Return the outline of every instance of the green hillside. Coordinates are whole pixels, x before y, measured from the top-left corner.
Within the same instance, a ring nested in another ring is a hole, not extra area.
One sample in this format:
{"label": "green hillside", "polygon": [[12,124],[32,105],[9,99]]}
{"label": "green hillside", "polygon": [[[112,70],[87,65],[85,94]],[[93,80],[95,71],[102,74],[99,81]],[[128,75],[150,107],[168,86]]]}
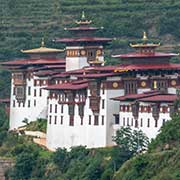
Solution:
{"label": "green hillside", "polygon": [[[123,48],[123,52],[127,48],[129,39],[139,38],[142,34],[142,31],[146,30],[151,37],[160,39],[162,42],[175,45],[179,43],[180,37],[180,0],[75,0],[77,1],[71,0],[1,0],[0,7],[1,8],[0,15],[0,60],[21,57],[22,55],[19,51],[22,49],[26,49],[39,46],[41,37],[45,37],[47,46],[54,46],[59,47],[62,45],[52,44],[52,39],[55,37],[63,37],[66,35],[63,28],[68,25],[72,25],[73,21],[79,17],[82,10],[85,10],[88,17],[94,20],[95,25],[102,26],[104,27],[104,32],[100,32],[100,34],[108,37],[116,37],[119,39],[109,48],[113,47],[114,51],[119,51]],[[178,51],[178,47],[174,46],[175,51]]]}
{"label": "green hillside", "polygon": [[163,126],[160,133],[156,138],[150,145],[148,151],[150,152],[132,158],[124,163],[122,167],[115,173],[113,180],[149,180],[147,179],[154,180],[179,180],[180,178],[180,160],[179,162],[180,156],[180,117],[178,116],[177,116]]}

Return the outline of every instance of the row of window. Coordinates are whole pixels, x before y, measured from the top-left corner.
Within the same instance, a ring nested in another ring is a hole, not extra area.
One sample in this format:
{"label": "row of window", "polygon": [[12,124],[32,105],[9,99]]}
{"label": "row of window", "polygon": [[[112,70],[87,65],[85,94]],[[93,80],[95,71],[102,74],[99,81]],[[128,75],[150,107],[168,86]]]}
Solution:
{"label": "row of window", "polygon": [[[139,127],[137,126],[142,127],[143,127],[144,123],[144,119],[142,117],[139,122],[135,121],[132,117],[131,121],[129,118],[123,118],[123,126],[130,126]],[[146,124],[147,127],[150,127],[150,118],[148,118]],[[158,127],[158,120],[153,120],[155,124],[154,123],[154,127]],[[166,121],[164,118],[162,121],[162,126]]]}
{"label": "row of window", "polygon": [[[150,106],[140,106],[139,108],[139,112],[143,113],[144,112],[148,112],[148,113],[152,112],[153,108]],[[125,112],[132,112],[132,107],[129,105],[121,105],[120,107],[120,111]],[[162,106],[162,108],[161,106],[159,110],[161,111],[159,112],[166,113],[169,111],[169,108],[166,106]]]}
{"label": "row of window", "polygon": [[[51,103],[49,107],[49,112],[52,113],[53,111],[53,105]],[[57,113],[57,108],[58,108],[56,103],[54,106],[54,113]],[[105,100],[102,100],[102,109],[106,108],[105,107]],[[61,113],[63,113],[64,109],[63,107],[65,106],[61,105]]]}
{"label": "row of window", "polygon": [[[25,92],[24,86],[18,86],[14,87],[13,91],[13,95],[20,96],[24,96]],[[28,90],[28,94],[30,97],[31,93],[31,88],[29,85]],[[38,90],[34,89],[34,97],[38,96],[37,95],[37,91]],[[39,96],[42,96],[42,89],[39,89]]]}
{"label": "row of window", "polygon": [[[32,106],[36,107],[36,100],[32,101],[28,100],[27,103],[27,107],[31,107]],[[25,108],[25,102],[17,102],[17,106],[20,107],[21,107],[21,103],[23,108],[24,106]],[[16,107],[16,100],[13,100],[13,107]],[[34,102],[33,103],[33,104],[30,103]]]}
{"label": "row of window", "polygon": [[[57,116],[54,116],[54,120],[50,114],[49,119],[49,124],[57,124],[58,123],[57,120]],[[100,125],[99,118],[99,116],[94,116],[94,125]],[[70,116],[69,122],[69,126],[74,126],[74,118],[71,118]],[[91,125],[92,123],[92,119],[91,115],[89,115],[88,124]],[[104,125],[104,117],[102,114],[101,119],[101,125]],[[60,123],[62,126],[63,122],[63,116],[60,116]],[[83,117],[81,120],[81,125],[83,125]]]}

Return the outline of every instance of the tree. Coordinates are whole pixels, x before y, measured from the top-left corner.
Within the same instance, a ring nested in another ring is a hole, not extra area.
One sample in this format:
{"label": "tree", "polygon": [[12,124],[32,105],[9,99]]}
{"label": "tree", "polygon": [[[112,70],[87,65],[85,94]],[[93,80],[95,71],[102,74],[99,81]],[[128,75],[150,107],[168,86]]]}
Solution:
{"label": "tree", "polygon": [[17,157],[15,166],[13,176],[15,180],[19,180],[24,179],[22,180],[28,179],[32,176],[31,175],[33,168],[36,163],[37,156],[33,155],[35,154],[29,153],[23,153],[21,154]]}
{"label": "tree", "polygon": [[65,172],[68,166],[69,162],[69,156],[67,150],[65,149],[58,148],[57,150],[53,155],[53,162],[58,166],[61,171],[61,172]]}
{"label": "tree", "polygon": [[116,143],[121,150],[122,151],[129,152],[133,154],[138,152],[138,151],[142,150],[146,148],[149,142],[149,141],[145,134],[140,130],[133,130],[129,127],[122,127],[121,129],[117,130],[116,134],[117,135],[113,137],[113,141],[116,142]]}

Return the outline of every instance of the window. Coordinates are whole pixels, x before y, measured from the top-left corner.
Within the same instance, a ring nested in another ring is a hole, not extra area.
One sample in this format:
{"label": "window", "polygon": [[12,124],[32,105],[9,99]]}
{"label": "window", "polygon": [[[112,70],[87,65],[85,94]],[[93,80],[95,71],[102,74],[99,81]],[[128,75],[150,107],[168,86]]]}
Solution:
{"label": "window", "polygon": [[158,121],[159,120],[155,119],[155,127],[158,127]]}
{"label": "window", "polygon": [[57,105],[55,105],[55,113],[57,113]]}
{"label": "window", "polygon": [[72,116],[70,116],[69,123],[70,126],[74,126],[74,117]]}
{"label": "window", "polygon": [[54,124],[57,124],[57,116],[55,116],[54,120]]}
{"label": "window", "polygon": [[147,127],[150,127],[150,119],[148,117],[147,123]]}
{"label": "window", "polygon": [[61,116],[61,119],[60,124],[63,124],[63,116]]}
{"label": "window", "polygon": [[125,118],[123,118],[123,126],[125,126]]}
{"label": "window", "polygon": [[34,97],[36,97],[36,89],[34,89]]}
{"label": "window", "polygon": [[124,81],[124,84],[125,94],[136,94],[137,92],[137,81],[135,80],[129,80],[127,81],[128,80]]}
{"label": "window", "polygon": [[91,115],[89,115],[89,125],[91,125]]}
{"label": "window", "polygon": [[16,93],[16,89],[17,88],[13,87],[13,95],[17,94]]}
{"label": "window", "polygon": [[49,124],[51,124],[52,116],[49,116]]}
{"label": "window", "polygon": [[94,125],[99,125],[99,119],[97,118],[99,118],[96,114],[94,117]]}
{"label": "window", "polygon": [[166,79],[159,79],[157,80],[153,80],[152,83],[152,89],[163,90],[167,90],[168,86],[168,80]]}
{"label": "window", "polygon": [[104,98],[102,101],[102,109],[106,108],[104,107],[105,103],[105,102]]}
{"label": "window", "polygon": [[28,87],[28,95],[31,95],[31,87]]}
{"label": "window", "polygon": [[115,120],[115,124],[119,124],[119,114],[114,114]]}
{"label": "window", "polygon": [[129,118],[127,118],[127,126],[129,126]]}
{"label": "window", "polygon": [[102,125],[104,125],[104,115],[102,115]]}
{"label": "window", "polygon": [[134,119],[132,117],[131,122],[131,126],[133,126],[133,123]]}
{"label": "window", "polygon": [[63,113],[64,109],[62,104],[61,107],[61,113]]}
{"label": "window", "polygon": [[34,106],[36,106],[36,100],[34,100]]}
{"label": "window", "polygon": [[42,96],[42,89],[39,89],[39,96]]}
{"label": "window", "polygon": [[105,90],[103,85],[102,90],[102,94],[104,95],[105,94]]}
{"label": "window", "polygon": [[140,126],[143,127],[143,119],[141,118]]}
{"label": "window", "polygon": [[24,98],[24,94],[25,90],[24,92],[24,86],[17,86],[16,89],[16,96],[19,98]]}
{"label": "window", "polygon": [[83,118],[81,118],[81,125],[83,125]]}
{"label": "window", "polygon": [[163,119],[162,125],[164,125],[166,121],[167,120]]}
{"label": "window", "polygon": [[28,107],[30,107],[30,100],[28,100]]}
{"label": "window", "polygon": [[52,104],[50,104],[50,114],[52,111]]}

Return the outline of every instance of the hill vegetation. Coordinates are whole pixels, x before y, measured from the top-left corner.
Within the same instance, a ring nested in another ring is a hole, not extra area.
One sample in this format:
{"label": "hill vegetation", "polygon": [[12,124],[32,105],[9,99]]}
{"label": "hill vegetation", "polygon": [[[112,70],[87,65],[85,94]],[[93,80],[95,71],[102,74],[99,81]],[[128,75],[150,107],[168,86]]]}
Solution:
{"label": "hill vegetation", "polygon": [[117,40],[108,48],[114,48],[112,53],[123,50],[123,52],[127,49],[128,43],[130,39],[141,38],[142,33],[145,29],[151,37],[160,39],[162,43],[174,44],[174,51],[178,51],[178,47],[176,47],[180,39],[180,29],[179,25],[180,17],[180,0],[98,0],[35,0],[1,0],[0,23],[0,60],[4,60],[25,56],[19,51],[22,49],[27,49],[40,46],[40,38],[45,37],[46,43],[47,46],[56,47],[62,47],[62,44],[53,44],[52,39],[56,37],[64,37],[68,33],[64,31],[64,27],[71,26],[77,18],[79,18],[82,10],[85,10],[88,17],[94,21],[95,25],[104,27],[103,32],[99,32],[100,35],[111,37],[117,37]]}
{"label": "hill vegetation", "polygon": [[162,126],[160,134],[157,136],[155,140],[153,140],[149,146],[148,152],[146,153],[133,158],[124,163],[122,167],[115,173],[113,180],[120,180],[118,179],[125,180],[135,180],[133,179],[140,180],[145,180],[149,179],[154,180],[176,180],[180,179],[180,170],[179,172],[180,162],[179,163],[180,155],[180,116],[176,116],[172,119],[174,120],[169,121],[163,126]]}

